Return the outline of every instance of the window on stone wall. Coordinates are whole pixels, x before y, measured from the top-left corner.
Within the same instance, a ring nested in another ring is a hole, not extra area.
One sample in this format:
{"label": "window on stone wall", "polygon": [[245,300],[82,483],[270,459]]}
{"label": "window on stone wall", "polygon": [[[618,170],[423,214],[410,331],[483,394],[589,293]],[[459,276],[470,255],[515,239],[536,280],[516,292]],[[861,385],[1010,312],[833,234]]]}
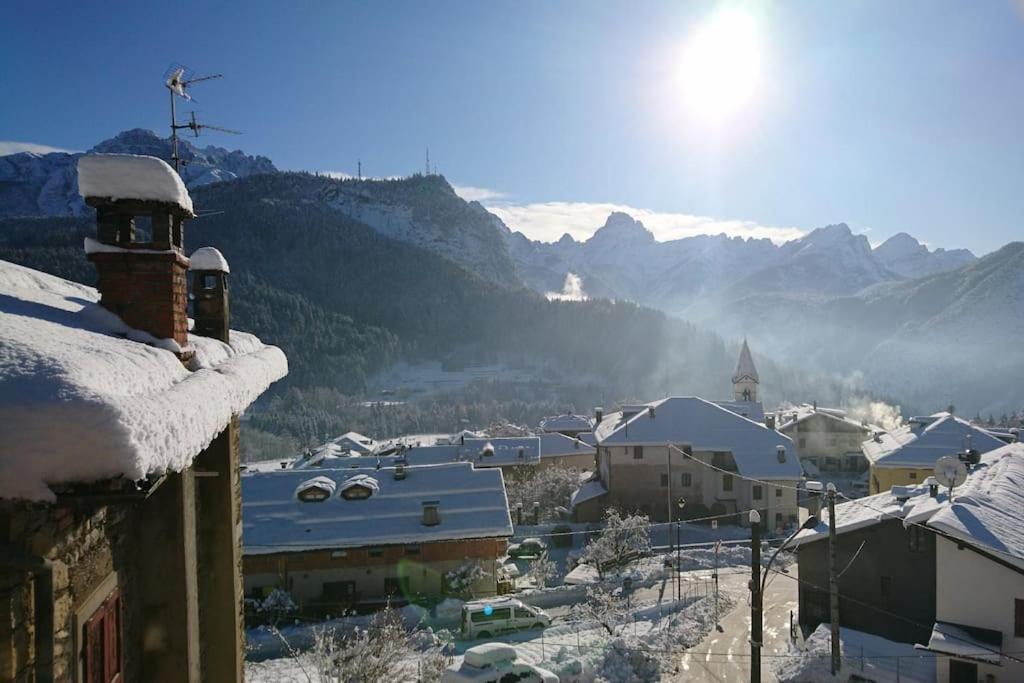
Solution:
{"label": "window on stone wall", "polygon": [[633,449],[633,458],[638,460],[643,458],[643,446],[634,446]]}
{"label": "window on stone wall", "polygon": [[781,498],[783,494],[783,490],[780,488],[776,488],[775,490],[775,494],[776,498]]}
{"label": "window on stone wall", "polygon": [[123,652],[122,648],[123,638],[122,611],[119,590],[115,590],[101,605],[86,622],[83,627],[83,635],[84,679],[85,683],[111,683],[121,680],[123,668]]}
{"label": "window on stone wall", "polygon": [[690,472],[681,473],[681,486],[686,487],[690,487],[692,484],[692,476]]}

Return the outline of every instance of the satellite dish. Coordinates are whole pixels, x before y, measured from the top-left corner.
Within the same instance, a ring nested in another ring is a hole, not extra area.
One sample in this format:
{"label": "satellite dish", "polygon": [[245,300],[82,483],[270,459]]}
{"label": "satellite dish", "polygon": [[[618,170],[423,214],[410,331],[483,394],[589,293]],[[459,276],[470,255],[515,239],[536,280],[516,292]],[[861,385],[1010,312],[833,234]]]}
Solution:
{"label": "satellite dish", "polygon": [[937,460],[934,469],[934,475],[938,483],[951,489],[964,483],[967,476],[967,470],[966,465],[957,458],[953,456],[944,456]]}

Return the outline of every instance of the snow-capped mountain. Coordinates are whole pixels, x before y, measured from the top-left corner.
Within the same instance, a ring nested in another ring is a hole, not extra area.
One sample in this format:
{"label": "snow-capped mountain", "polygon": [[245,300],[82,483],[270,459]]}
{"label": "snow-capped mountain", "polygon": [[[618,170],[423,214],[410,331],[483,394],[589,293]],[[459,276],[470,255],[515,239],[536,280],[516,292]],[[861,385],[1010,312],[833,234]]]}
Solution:
{"label": "snow-capped mountain", "polygon": [[968,250],[932,251],[909,236],[893,238],[874,250],[864,235],[855,235],[845,223],[819,228],[798,239],[777,246],[767,239],[747,239],[717,235],[703,235],[658,243],[651,232],[627,214],[615,212],[588,240],[577,242],[568,235],[551,244],[530,241],[519,233],[507,233],[509,248],[524,283],[538,291],[551,291],[571,272],[581,278],[584,290],[590,295],[626,299],[697,318],[706,317],[706,309],[720,309],[722,303],[753,296],[828,297],[850,295],[871,286],[959,268],[976,259]]}
{"label": "snow-capped mountain", "polygon": [[[87,208],[77,192],[77,161],[81,154],[56,152],[47,154],[25,152],[0,157],[0,216],[45,216],[82,215]],[[179,154],[184,163],[180,174],[189,188],[259,173],[269,173],[277,170],[269,159],[213,146],[199,148],[182,138],[179,142]],[[131,129],[100,143],[91,149],[88,153],[121,153],[151,155],[169,161],[171,154],[171,142],[145,129]]]}
{"label": "snow-capped mountain", "polygon": [[923,244],[909,234],[902,232],[892,236],[873,250],[877,261],[892,271],[906,278],[915,278],[954,269],[972,262],[976,259],[971,252],[965,249],[946,250],[941,248],[931,251]]}

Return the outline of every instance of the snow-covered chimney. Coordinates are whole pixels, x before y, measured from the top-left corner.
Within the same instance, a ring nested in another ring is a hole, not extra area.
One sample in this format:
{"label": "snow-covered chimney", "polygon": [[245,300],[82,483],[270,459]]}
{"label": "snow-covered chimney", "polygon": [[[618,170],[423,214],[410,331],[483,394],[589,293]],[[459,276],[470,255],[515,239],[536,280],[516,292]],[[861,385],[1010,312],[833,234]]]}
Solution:
{"label": "snow-covered chimney", "polygon": [[[146,332],[160,340],[171,340],[179,355],[184,357],[187,343],[187,293],[186,272],[189,262],[183,253],[183,223],[194,216],[191,200],[179,176],[163,161],[154,157],[112,154],[82,156],[78,163],[79,192],[97,212],[97,239],[86,238],[85,246],[88,257],[97,268],[97,285],[103,306],[117,315],[130,327]],[[139,216],[149,218],[151,225],[150,241],[137,241],[136,220]]]}
{"label": "snow-covered chimney", "polygon": [[194,252],[190,258],[192,278],[192,290],[191,297],[193,302],[194,334],[217,339],[226,343],[230,341],[228,288],[227,277],[230,271],[227,261],[219,251],[212,247],[202,247]]}

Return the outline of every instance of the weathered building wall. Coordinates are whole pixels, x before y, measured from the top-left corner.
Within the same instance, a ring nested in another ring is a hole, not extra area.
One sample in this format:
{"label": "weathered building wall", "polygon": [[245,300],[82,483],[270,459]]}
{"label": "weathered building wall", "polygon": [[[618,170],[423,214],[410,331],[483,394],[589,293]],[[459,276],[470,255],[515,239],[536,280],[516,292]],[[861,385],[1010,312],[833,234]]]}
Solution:
{"label": "weathered building wall", "polygon": [[[891,519],[863,529],[846,532],[837,536],[837,571],[846,569],[838,581],[840,597],[840,625],[900,642],[911,643],[927,642],[935,618],[936,566],[935,536],[918,528],[905,529],[901,519]],[[828,585],[828,540],[823,539],[800,545],[798,549],[799,593],[799,623],[809,632],[821,623],[828,623],[830,616]],[[863,541],[864,547],[851,563]]]}
{"label": "weathered building wall", "polygon": [[470,560],[480,561],[487,575],[473,585],[475,595],[493,595],[496,591],[495,576],[497,561],[507,550],[507,540],[491,538],[412,544],[260,555],[247,555],[243,558],[245,594],[253,598],[274,587],[285,587],[299,603],[315,606],[323,601],[324,583],[354,581],[357,598],[364,600],[382,600],[388,596],[388,580],[400,580],[404,591],[413,594],[442,595],[444,574],[460,567]]}
{"label": "weathered building wall", "polygon": [[869,488],[870,494],[874,494],[890,490],[894,486],[914,486],[923,483],[925,479],[934,474],[934,467],[930,466],[923,468],[898,468],[880,467],[873,465],[870,468]]}
{"label": "weathered building wall", "polygon": [[36,614],[34,573],[11,565],[17,554],[44,558],[49,564],[52,576],[53,674],[54,681],[73,681],[79,665],[80,629],[89,614],[81,614],[97,590],[117,588],[114,566],[116,546],[123,533],[124,512],[123,508],[103,506],[77,510],[69,506],[26,505],[6,503],[0,512],[0,538],[6,548],[0,559],[0,619],[0,680],[35,681],[34,670],[39,661],[36,650],[36,629],[45,617]]}

